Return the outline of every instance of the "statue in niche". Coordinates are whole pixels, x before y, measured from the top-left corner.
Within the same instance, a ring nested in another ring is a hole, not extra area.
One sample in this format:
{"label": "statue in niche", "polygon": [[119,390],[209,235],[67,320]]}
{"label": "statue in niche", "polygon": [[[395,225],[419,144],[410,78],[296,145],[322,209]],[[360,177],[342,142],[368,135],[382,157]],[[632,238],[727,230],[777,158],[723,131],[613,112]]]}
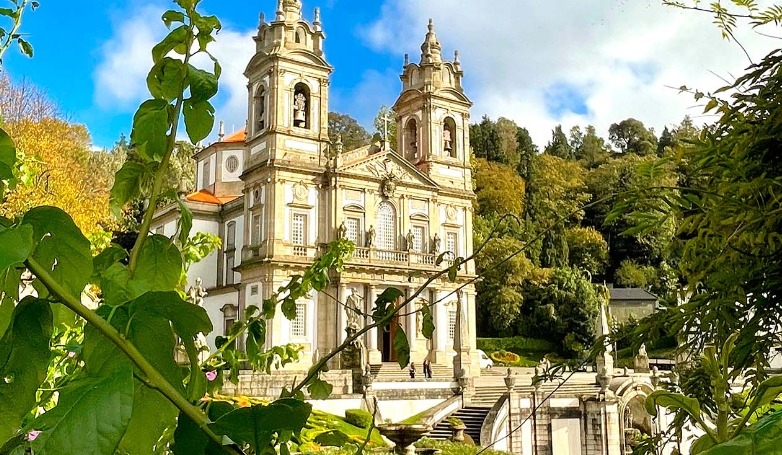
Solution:
{"label": "statue in niche", "polygon": [[370,227],[367,233],[367,237],[366,246],[370,248],[374,246],[376,234],[375,228],[371,224]]}
{"label": "statue in niche", "polygon": [[203,286],[201,277],[197,277],[194,285],[189,288],[188,293],[188,300],[193,304],[202,307],[204,302],[204,298],[207,294]]}
{"label": "statue in niche", "polygon": [[295,95],[294,100],[293,106],[294,114],[294,126],[301,127],[306,127],[306,116],[305,112],[306,106],[306,96],[300,92]]}
{"label": "statue in niche", "polygon": [[441,240],[438,233],[435,233],[432,240],[432,254],[436,255],[440,253],[441,245]]}
{"label": "statue in niche", "polygon": [[444,150],[448,152],[452,151],[452,143],[451,132],[449,128],[444,128],[443,133]]}
{"label": "statue in niche", "polygon": [[355,288],[351,288],[351,295],[346,298],[346,307],[345,309],[347,317],[347,326],[361,327],[363,323],[362,299]]}
{"label": "statue in niche", "polygon": [[340,239],[345,239],[347,235],[347,228],[345,222],[343,221],[340,225],[337,230],[337,238]]}
{"label": "statue in niche", "polygon": [[413,248],[415,236],[410,228],[405,236],[406,243],[406,247],[408,251],[413,251]]}

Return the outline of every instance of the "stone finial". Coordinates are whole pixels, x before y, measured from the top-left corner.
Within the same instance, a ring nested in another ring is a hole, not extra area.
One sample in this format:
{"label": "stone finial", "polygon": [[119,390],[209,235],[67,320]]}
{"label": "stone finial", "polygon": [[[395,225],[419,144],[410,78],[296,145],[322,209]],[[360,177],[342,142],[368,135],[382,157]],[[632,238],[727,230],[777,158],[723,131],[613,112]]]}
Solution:
{"label": "stone finial", "polygon": [[454,53],[454,61],[453,59],[454,66],[457,71],[459,71],[461,70],[459,58],[459,54],[458,50],[455,50]]}
{"label": "stone finial", "polygon": [[313,27],[315,31],[321,31],[322,29],[321,19],[320,12],[320,8],[315,6],[314,10],[314,14]]}
{"label": "stone finial", "polygon": [[258,29],[260,29],[265,23],[265,15],[262,11],[259,15]]}
{"label": "stone finial", "polygon": [[283,8],[283,0],[278,0],[277,8],[276,13],[275,20],[278,21],[283,21],[285,20],[285,16]]}
{"label": "stone finial", "polygon": [[409,56],[406,52],[404,55],[404,58],[403,67],[407,67],[409,64]]}
{"label": "stone finial", "polygon": [[434,29],[433,19],[429,18],[428,29],[424,42],[421,46],[421,63],[437,63],[442,62],[441,53],[441,46],[437,39]]}
{"label": "stone finial", "polygon": [[218,133],[218,141],[221,143],[225,135],[224,127],[224,123],[222,120],[219,122]]}

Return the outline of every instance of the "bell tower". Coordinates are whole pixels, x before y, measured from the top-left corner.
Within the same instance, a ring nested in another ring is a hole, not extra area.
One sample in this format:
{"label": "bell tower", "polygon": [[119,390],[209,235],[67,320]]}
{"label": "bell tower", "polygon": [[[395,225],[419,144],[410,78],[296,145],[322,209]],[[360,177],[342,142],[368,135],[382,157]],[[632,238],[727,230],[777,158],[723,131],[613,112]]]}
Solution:
{"label": "bell tower", "polygon": [[393,107],[396,114],[397,130],[397,152],[443,187],[472,191],[469,155],[469,109],[473,103],[466,96],[462,87],[463,72],[456,51],[452,62],[442,60],[442,47],[435,34],[433,22],[430,18],[427,32],[422,46],[419,64],[411,63],[406,54],[401,76],[402,90]]}
{"label": "bell tower", "polygon": [[254,38],[256,45],[256,53],[244,71],[248,81],[247,168],[254,163],[283,159],[308,166],[320,167],[324,148],[328,142],[328,96],[329,76],[333,69],[324,59],[323,44],[325,36],[322,30],[319,8],[315,8],[312,23],[302,19],[302,5],[300,0],[278,0],[274,21],[267,22],[261,13],[257,34]]}

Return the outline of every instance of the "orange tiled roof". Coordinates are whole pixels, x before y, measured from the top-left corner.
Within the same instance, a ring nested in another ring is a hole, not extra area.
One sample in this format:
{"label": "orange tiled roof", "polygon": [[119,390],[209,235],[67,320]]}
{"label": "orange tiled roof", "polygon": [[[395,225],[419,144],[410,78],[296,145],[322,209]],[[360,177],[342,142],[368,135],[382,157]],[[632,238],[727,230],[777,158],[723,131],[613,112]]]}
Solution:
{"label": "orange tiled roof", "polygon": [[241,130],[230,134],[224,137],[223,138],[221,142],[230,142],[228,143],[237,142],[245,142],[246,138],[246,132],[245,130]]}
{"label": "orange tiled roof", "polygon": [[202,190],[190,194],[185,198],[189,201],[194,202],[198,202],[211,204],[222,205],[232,201],[236,199],[241,196],[228,195],[226,196],[216,196],[207,191],[202,189]]}

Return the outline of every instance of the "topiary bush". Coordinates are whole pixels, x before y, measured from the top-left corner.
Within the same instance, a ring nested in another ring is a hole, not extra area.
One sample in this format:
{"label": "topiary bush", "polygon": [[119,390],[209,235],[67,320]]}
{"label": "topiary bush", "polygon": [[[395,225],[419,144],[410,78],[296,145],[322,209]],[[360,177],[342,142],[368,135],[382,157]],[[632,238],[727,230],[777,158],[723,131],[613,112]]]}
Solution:
{"label": "topiary bush", "polygon": [[361,428],[369,428],[373,421],[373,416],[368,412],[364,410],[360,409],[347,409],[345,412],[345,418],[346,422]]}
{"label": "topiary bush", "polygon": [[520,356],[512,352],[501,350],[499,351],[493,352],[489,355],[494,361],[500,363],[504,365],[510,365],[518,363],[521,359]]}

